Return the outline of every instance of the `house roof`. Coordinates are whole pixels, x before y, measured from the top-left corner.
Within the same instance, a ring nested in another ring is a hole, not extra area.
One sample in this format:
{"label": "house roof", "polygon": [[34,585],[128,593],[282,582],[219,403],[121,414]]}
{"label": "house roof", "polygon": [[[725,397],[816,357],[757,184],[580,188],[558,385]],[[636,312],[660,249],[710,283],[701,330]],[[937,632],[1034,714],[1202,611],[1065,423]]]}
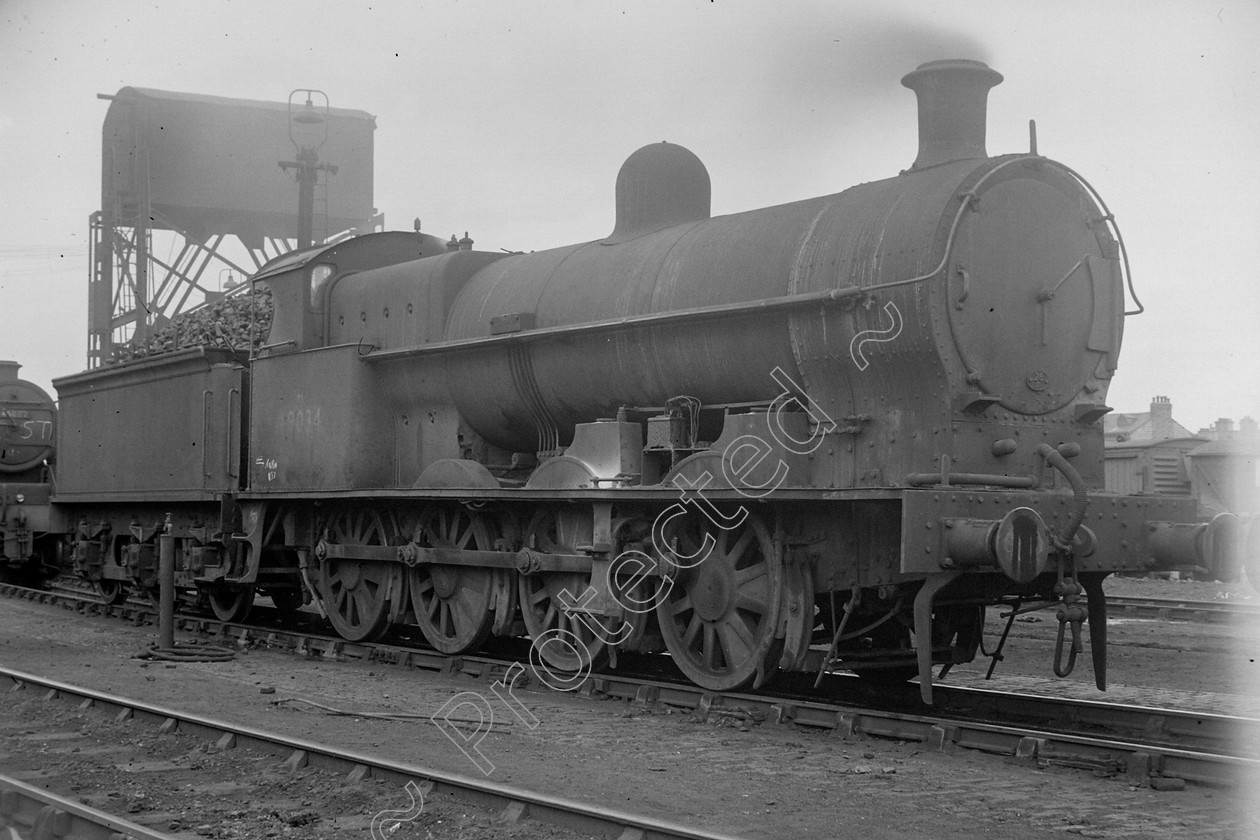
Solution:
{"label": "house roof", "polygon": [[1108,445],[1122,444],[1133,445],[1141,445],[1177,439],[1203,439],[1170,417],[1161,416],[1148,412],[1124,414],[1114,412],[1104,416],[1104,432],[1105,440]]}

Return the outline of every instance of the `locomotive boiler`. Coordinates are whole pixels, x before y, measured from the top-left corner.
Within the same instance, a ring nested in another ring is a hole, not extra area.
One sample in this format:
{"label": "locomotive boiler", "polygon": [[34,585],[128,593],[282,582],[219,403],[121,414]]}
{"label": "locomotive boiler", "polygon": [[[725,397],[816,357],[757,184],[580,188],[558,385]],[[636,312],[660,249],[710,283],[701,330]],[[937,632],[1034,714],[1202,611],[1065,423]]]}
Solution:
{"label": "locomotive boiler", "polygon": [[[312,598],[346,639],[374,639],[396,624],[417,624],[432,645],[450,654],[473,650],[492,634],[565,637],[538,650],[549,667],[573,671],[629,650],[666,652],[690,679],[715,691],[763,683],[778,671],[848,668],[873,681],[918,678],[929,701],[934,668],[971,660],[979,647],[986,605],[1058,608],[1061,675],[1071,670],[1088,622],[1096,683],[1105,687],[1105,576],[1204,559],[1192,500],[1103,493],[1101,416],[1122,343],[1126,255],[1110,212],[1077,172],[1036,152],[989,157],[985,148],[986,93],[1002,76],[978,61],[929,62],[902,79],[919,97],[919,155],[905,172],[831,195],[712,218],[709,175],[695,154],[666,142],[635,151],[616,176],[616,226],[605,238],[531,254],[486,253],[422,234],[382,233],[298,252],[267,265],[252,281],[271,290],[275,313],[266,345],[252,358],[186,353],[60,381],[66,414],[102,412],[101,389],[116,386],[120,417],[170,388],[184,388],[161,463],[181,465],[172,485],[157,467],[145,487],[113,487],[109,465],[82,479],[74,537],[76,563],[101,580],[131,580],[153,566],[158,532],[176,535],[179,583],[206,593],[221,615],[240,616],[260,589],[295,604]],[[158,441],[124,421],[113,434]],[[91,445],[90,422],[69,431]],[[124,513],[113,490],[136,503]]]}

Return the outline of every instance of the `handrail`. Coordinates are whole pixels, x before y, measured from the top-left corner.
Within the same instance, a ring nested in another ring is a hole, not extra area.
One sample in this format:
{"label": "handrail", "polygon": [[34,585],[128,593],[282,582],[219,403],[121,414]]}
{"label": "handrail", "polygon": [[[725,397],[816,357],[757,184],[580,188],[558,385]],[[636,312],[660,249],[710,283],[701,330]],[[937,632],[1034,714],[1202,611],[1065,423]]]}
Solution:
{"label": "handrail", "polygon": [[241,433],[240,418],[233,410],[233,394],[237,397],[238,408],[240,402],[241,390],[237,388],[231,388],[228,393],[227,406],[227,429],[226,452],[226,473],[231,478],[239,478],[239,471],[236,466],[239,458],[234,458],[233,443],[233,433],[235,429],[238,448]]}
{"label": "handrail", "polygon": [[208,437],[210,421],[210,407],[211,403],[210,399],[214,393],[208,389],[203,391],[203,412],[201,464],[203,480],[211,477],[207,470],[208,466]]}
{"label": "handrail", "polygon": [[698,320],[737,317],[757,313],[778,311],[848,302],[868,294],[872,287],[850,287],[842,289],[833,289],[801,295],[792,295],[615,318],[576,324],[570,324],[491,336],[452,340],[392,350],[379,351],[363,354],[364,361],[389,361],[416,356],[476,350],[492,346],[504,346],[568,338],[615,329],[635,329],[650,326],[669,325]]}

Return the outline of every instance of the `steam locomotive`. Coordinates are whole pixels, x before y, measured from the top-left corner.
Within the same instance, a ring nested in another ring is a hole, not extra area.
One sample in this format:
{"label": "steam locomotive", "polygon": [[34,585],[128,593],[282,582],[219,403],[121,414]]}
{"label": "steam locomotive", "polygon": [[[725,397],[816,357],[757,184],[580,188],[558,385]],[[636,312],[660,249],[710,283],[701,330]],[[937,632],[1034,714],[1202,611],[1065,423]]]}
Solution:
{"label": "steam locomotive", "polygon": [[39,584],[59,571],[57,554],[58,538],[51,530],[50,482],[51,460],[54,452],[56,407],[51,397],[39,386],[17,377],[21,364],[11,361],[0,361],[0,577],[24,584]]}
{"label": "steam locomotive", "polygon": [[548,666],[566,671],[615,660],[619,651],[665,651],[691,680],[715,691],[765,683],[778,672],[847,668],[874,682],[918,679],[929,703],[934,670],[974,658],[988,605],[1057,608],[1061,647],[1054,670],[1070,671],[1088,625],[1096,684],[1106,688],[1106,619],[1102,580],[1112,572],[1218,562],[1192,499],[1103,493],[1103,415],[1124,332],[1126,256],[1110,211],[1078,173],[1036,152],[989,157],[985,149],[986,92],[1003,77],[979,61],[925,63],[902,80],[919,98],[919,155],[905,172],[832,195],[712,218],[709,175],[695,154],[666,142],[636,150],[617,173],[615,229],[594,241],[528,254],[490,253],[421,233],[379,233],[295,252],[266,265],[251,282],[269,290],[275,311],[266,343],[252,354],[212,348],[184,350],[57,379],[59,453],[52,525],[73,568],[111,599],[155,587],[163,534],[173,537],[176,584],[226,619],[241,619],[261,592],[285,610],[313,602],[345,639],[374,640],[398,624],[416,624],[435,649],[454,654],[474,650],[491,635],[564,636],[538,649]]}

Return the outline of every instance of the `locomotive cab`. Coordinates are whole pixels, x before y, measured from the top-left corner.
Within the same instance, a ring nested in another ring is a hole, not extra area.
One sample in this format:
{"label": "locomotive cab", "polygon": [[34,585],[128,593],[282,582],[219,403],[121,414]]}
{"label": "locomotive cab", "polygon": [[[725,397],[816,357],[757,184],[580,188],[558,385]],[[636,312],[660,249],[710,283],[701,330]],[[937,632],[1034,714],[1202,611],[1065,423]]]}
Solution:
{"label": "locomotive cab", "polygon": [[263,284],[270,289],[274,308],[270,332],[263,349],[274,352],[306,349],[323,344],[322,316],[323,304],[323,287],[336,269],[335,264],[324,262],[306,266],[300,253],[287,255],[285,263],[270,266],[271,273],[265,272],[254,278],[255,288]]}

